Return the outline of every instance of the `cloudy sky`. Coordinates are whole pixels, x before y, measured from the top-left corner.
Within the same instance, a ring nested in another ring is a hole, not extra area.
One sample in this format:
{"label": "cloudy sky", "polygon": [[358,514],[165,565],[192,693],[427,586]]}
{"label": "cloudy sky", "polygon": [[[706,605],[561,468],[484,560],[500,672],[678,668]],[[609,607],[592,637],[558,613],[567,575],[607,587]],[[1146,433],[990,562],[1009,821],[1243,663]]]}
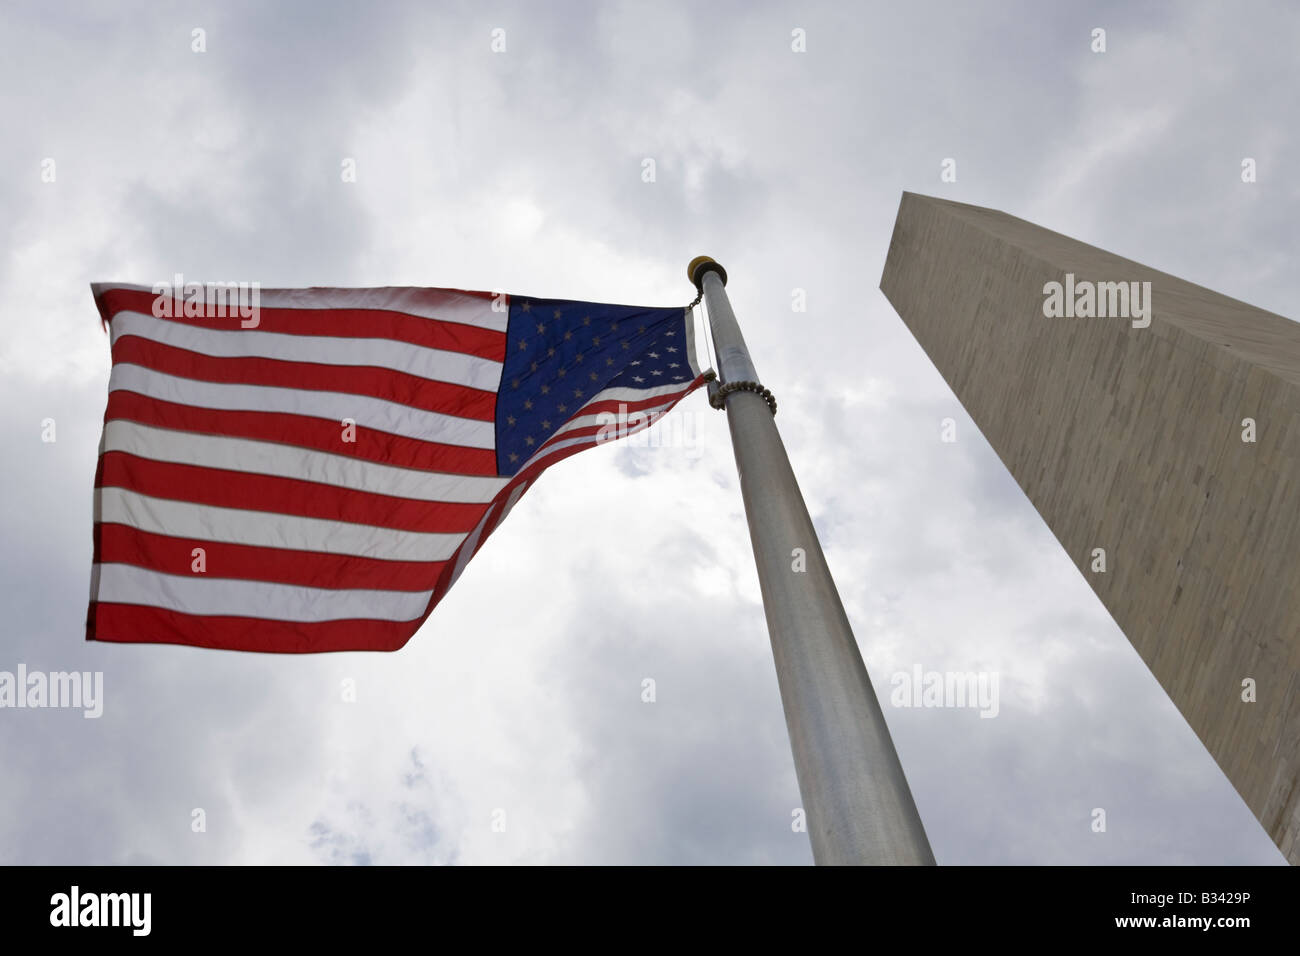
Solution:
{"label": "cloudy sky", "polygon": [[[1281,863],[1281,856],[1150,674],[877,288],[903,189],[992,206],[1282,314],[1300,317],[1297,177],[1300,10],[1288,3],[948,3],[380,3],[8,4],[0,37],[0,373],[0,609],[0,669],[103,671],[104,716],[92,721],[73,710],[0,710],[0,863],[811,863],[809,843],[790,823],[800,804],[724,418],[696,394],[660,426],[660,447],[602,446],[555,466],[500,528],[418,635],[399,653],[295,657],[83,642],[91,553],[91,491],[110,360],[88,283],[165,281],[174,274],[275,286],[444,286],[659,306],[690,301],[684,265],[699,252],[719,258],[761,376],[781,400],[780,424],[939,863]],[[1000,713],[890,707],[891,674],[923,668],[999,674]],[[1257,159],[1258,183],[1241,183],[1241,158]],[[957,419],[957,443],[939,441],[944,417]],[[940,182],[943,159],[956,159],[957,182]],[[1093,28],[1106,29],[1107,52],[1091,51]],[[1093,808],[1106,809],[1107,832],[1092,832]]]}

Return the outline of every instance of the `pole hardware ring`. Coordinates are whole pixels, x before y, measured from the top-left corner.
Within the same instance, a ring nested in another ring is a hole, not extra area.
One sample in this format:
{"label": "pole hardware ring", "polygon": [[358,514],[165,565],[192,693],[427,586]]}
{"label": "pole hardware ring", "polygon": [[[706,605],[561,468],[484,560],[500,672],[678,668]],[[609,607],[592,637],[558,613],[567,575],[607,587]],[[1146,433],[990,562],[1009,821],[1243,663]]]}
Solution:
{"label": "pole hardware ring", "polygon": [[725,399],[728,394],[741,391],[748,391],[759,395],[767,404],[772,414],[775,415],[777,410],[777,403],[775,397],[769,389],[754,381],[738,381],[721,384],[716,390],[710,389],[709,400],[712,407],[721,410],[725,409]]}

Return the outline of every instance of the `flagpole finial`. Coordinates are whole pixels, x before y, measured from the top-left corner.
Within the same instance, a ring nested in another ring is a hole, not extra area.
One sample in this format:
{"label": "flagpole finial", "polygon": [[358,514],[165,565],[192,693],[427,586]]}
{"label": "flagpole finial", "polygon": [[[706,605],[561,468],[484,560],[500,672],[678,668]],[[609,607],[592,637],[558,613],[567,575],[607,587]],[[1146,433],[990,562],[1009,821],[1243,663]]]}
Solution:
{"label": "flagpole finial", "polygon": [[724,268],[709,256],[697,256],[688,264],[688,277],[698,290],[702,292],[704,276],[709,272],[714,272],[718,274],[724,286],[727,282],[727,274]]}

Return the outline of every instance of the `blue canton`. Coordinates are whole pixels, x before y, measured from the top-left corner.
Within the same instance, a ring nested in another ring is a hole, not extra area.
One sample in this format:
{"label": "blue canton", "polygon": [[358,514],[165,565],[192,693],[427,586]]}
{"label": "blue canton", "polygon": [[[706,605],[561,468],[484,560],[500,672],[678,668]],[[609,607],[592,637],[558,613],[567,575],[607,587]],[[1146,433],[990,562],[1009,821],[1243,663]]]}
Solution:
{"label": "blue canton", "polygon": [[688,356],[687,311],[681,307],[651,308],[512,296],[507,331],[507,352],[496,406],[497,472],[504,477],[515,474],[532,454],[599,391],[613,387],[648,389],[671,385],[684,386],[695,377]]}

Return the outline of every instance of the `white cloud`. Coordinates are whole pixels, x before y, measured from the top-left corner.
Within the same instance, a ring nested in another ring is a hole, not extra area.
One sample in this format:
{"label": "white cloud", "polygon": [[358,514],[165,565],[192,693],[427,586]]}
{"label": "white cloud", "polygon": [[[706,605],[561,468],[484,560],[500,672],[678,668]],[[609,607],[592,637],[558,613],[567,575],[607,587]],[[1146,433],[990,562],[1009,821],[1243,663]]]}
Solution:
{"label": "white cloud", "polygon": [[[86,285],[95,278],[150,282],[175,272],[285,284],[426,284],[651,304],[689,301],[684,264],[700,251],[722,260],[759,371],[781,401],[780,426],[879,692],[895,667],[992,668],[1003,674],[1003,713],[989,721],[965,712],[885,709],[940,862],[1277,862],[1277,852],[1113,624],[876,288],[903,188],[993,205],[1196,280],[1277,308],[1298,299],[1300,279],[1276,250],[1295,247],[1294,183],[1271,178],[1267,203],[1206,178],[1203,168],[1256,148],[1272,171],[1295,142],[1280,96],[1295,86],[1296,14],[1262,6],[1249,33],[1211,5],[1167,11],[1151,24],[1121,6],[1109,11],[1113,75],[1096,71],[1072,17],[1046,21],[1036,7],[855,9],[817,3],[800,12],[809,53],[791,54],[787,10],[616,5],[591,21],[582,7],[505,6],[491,13],[316,5],[210,10],[208,54],[189,53],[189,17],[130,7],[102,23],[74,13],[60,27],[19,9],[0,44],[8,148],[0,166],[0,256],[5,468],[0,503],[7,659],[106,670],[109,704],[101,722],[5,716],[0,731],[7,762],[0,840],[12,862],[810,862],[807,840],[788,826],[798,798],[724,415],[694,396],[696,449],[601,447],[560,464],[531,491],[408,647],[396,654],[274,658],[177,648],[84,645],[81,632],[90,555],[90,495],[108,352]],[[1124,830],[1096,839],[1085,815],[1100,802],[1121,809]],[[39,183],[39,157],[60,156],[58,185]],[[959,183],[938,183],[938,160],[959,157]],[[490,54],[489,28],[507,27],[510,53]],[[41,446],[38,421],[58,417],[59,443]],[[958,445],[938,442],[939,419],[958,419]],[[208,832],[190,832],[192,808],[208,809]],[[357,158],[358,182],[340,181],[342,158]],[[644,156],[658,159],[656,183],[639,178]],[[794,287],[807,290],[808,312],[790,311]],[[356,680],[357,703],[340,701],[342,679]],[[657,702],[641,702],[644,678],[656,679]]]}

